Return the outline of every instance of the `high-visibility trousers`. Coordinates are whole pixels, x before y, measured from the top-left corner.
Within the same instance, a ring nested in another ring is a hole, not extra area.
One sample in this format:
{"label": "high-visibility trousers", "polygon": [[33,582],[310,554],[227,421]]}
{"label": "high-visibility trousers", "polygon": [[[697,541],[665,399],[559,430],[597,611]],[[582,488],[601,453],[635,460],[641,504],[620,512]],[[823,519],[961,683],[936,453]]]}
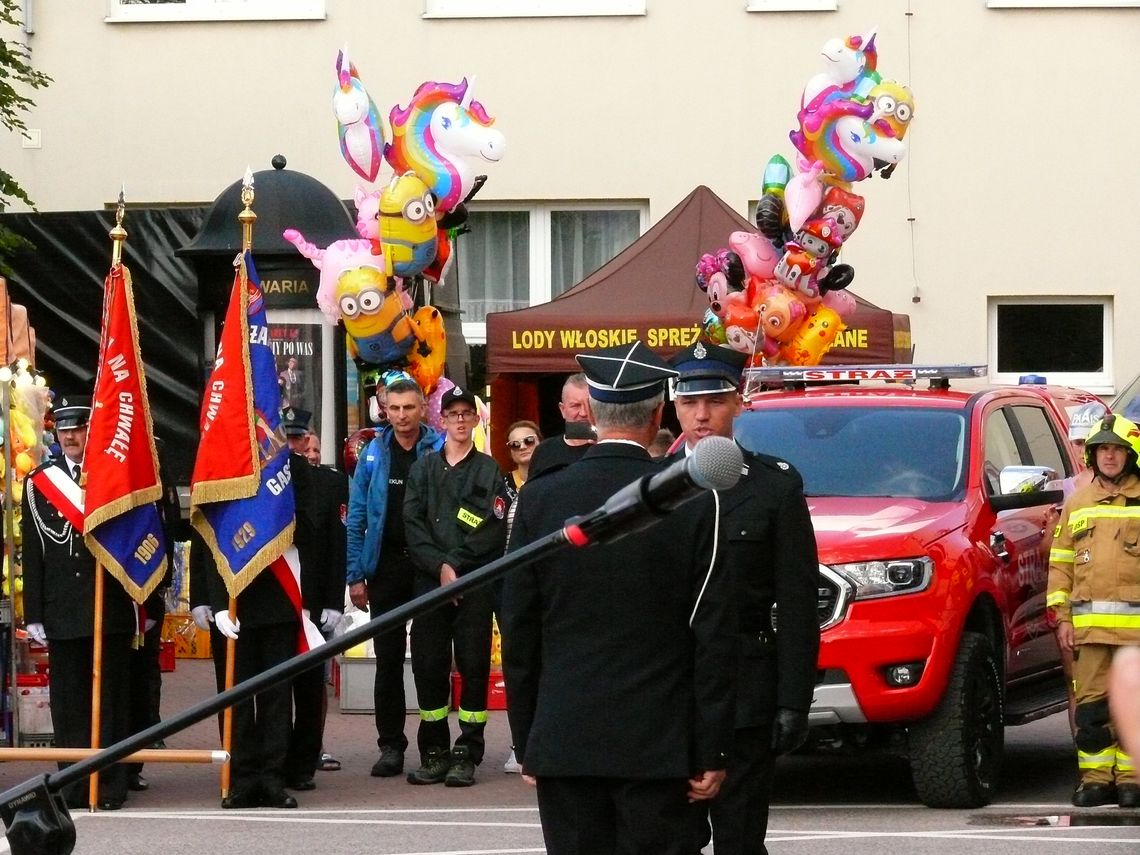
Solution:
{"label": "high-visibility trousers", "polygon": [[1076,731],[1075,738],[1081,783],[1121,784],[1137,782],[1133,760],[1119,744],[1110,717],[1107,693],[1107,677],[1117,646],[1102,644],[1081,644],[1074,648],[1073,679],[1076,708]]}

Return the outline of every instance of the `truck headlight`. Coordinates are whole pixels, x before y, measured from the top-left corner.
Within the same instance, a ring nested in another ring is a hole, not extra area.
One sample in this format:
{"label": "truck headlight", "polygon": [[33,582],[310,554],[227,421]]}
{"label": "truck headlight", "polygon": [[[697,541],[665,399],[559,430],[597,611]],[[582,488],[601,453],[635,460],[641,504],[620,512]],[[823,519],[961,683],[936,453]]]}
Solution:
{"label": "truck headlight", "polygon": [[910,559],[901,559],[848,563],[831,565],[832,569],[845,578],[855,588],[854,599],[869,599],[900,594],[907,594],[925,590],[930,584],[933,573],[933,561],[927,556]]}

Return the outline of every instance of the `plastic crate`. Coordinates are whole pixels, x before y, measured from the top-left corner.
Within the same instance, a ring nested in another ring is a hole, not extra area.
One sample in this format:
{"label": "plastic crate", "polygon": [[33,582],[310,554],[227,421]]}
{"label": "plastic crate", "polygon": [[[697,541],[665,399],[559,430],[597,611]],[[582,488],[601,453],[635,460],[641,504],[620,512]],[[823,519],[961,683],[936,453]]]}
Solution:
{"label": "plastic crate", "polygon": [[190,615],[179,613],[168,613],[165,617],[161,639],[174,642],[176,658],[205,659],[210,658],[210,633],[198,628]]}
{"label": "plastic crate", "polygon": [[[507,702],[504,678],[502,672],[492,671],[488,678],[487,705],[487,710],[507,710]],[[451,690],[452,696],[451,709],[457,709],[462,692],[462,680],[459,672],[451,672],[452,686]]]}

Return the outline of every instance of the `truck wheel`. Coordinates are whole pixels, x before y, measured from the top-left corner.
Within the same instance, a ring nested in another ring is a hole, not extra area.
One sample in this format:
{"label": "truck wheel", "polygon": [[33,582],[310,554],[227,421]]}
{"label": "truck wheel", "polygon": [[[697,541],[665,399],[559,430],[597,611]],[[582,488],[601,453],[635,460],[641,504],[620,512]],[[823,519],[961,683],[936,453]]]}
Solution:
{"label": "truck wheel", "polygon": [[952,808],[975,808],[989,804],[999,784],[1004,741],[1004,732],[1000,672],[989,639],[980,633],[964,632],[947,690],[938,707],[930,717],[910,727],[908,732],[909,758],[913,781],[921,801],[929,807]]}

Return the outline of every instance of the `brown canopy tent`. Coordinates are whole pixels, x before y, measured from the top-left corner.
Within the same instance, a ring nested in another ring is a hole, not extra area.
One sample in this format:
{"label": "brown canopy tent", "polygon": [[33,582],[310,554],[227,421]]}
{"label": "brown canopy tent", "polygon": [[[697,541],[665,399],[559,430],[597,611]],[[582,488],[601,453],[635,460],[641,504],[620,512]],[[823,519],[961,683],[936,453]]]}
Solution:
{"label": "brown canopy tent", "polygon": [[[543,411],[552,412],[564,375],[578,370],[575,353],[640,339],[665,358],[695,342],[708,300],[694,283],[694,267],[701,254],[727,245],[731,232],[755,229],[706,186],[699,186],[638,240],[578,284],[549,303],[487,316],[487,372],[491,381],[492,415],[491,446],[500,463],[510,466],[505,447],[507,426],[514,420],[526,418],[542,423]],[[888,363],[910,360],[909,318],[878,307],[856,296],[857,310],[824,362],[829,363]]]}

